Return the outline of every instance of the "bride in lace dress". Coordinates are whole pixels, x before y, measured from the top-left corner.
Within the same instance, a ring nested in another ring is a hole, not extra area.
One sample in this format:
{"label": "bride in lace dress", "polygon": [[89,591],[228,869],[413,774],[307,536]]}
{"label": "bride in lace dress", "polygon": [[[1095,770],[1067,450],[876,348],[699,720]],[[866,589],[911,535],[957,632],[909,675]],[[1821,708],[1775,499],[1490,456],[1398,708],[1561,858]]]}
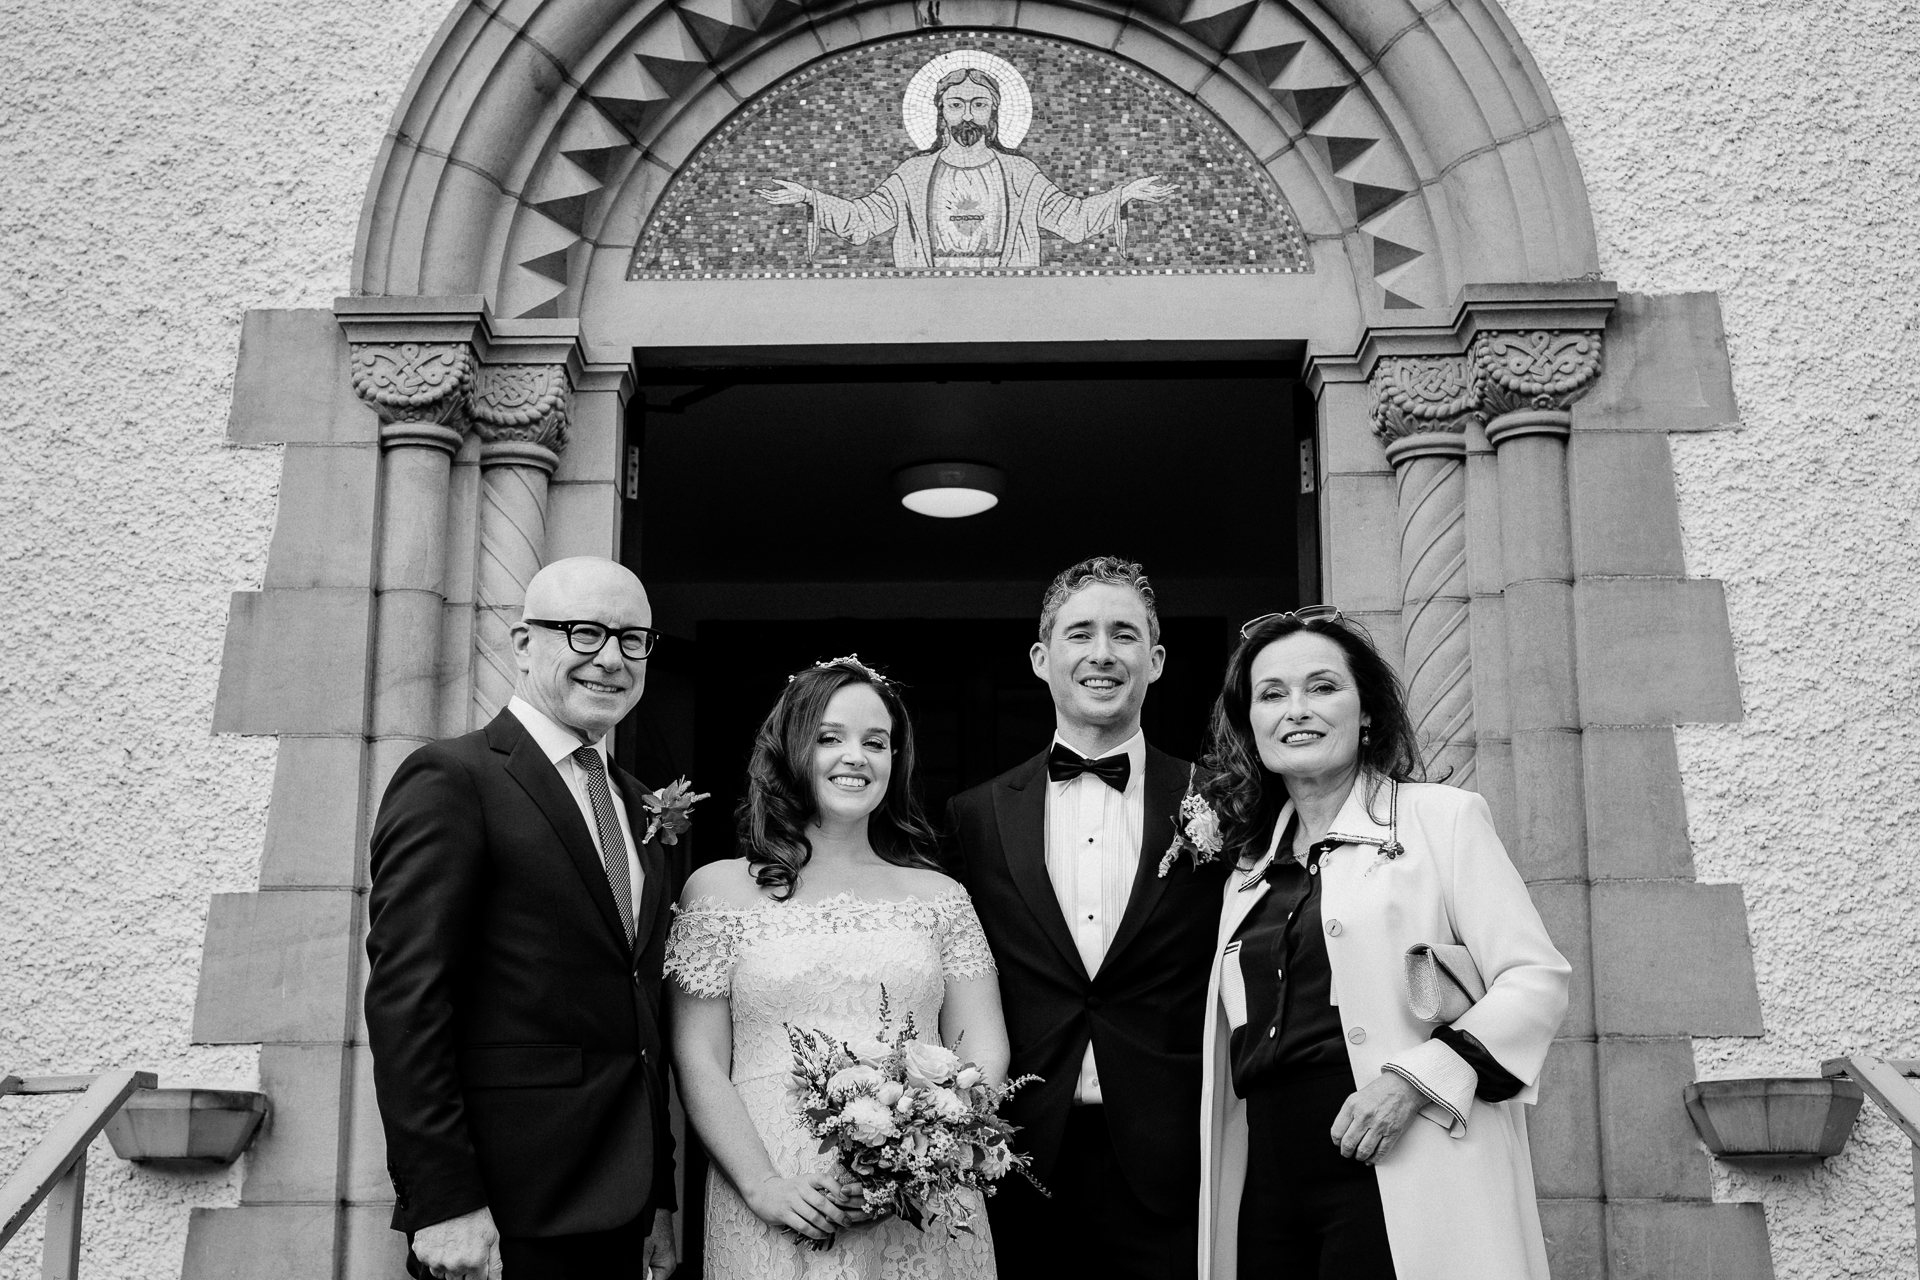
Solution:
{"label": "bride in lace dress", "polygon": [[[804,1128],[792,1093],[787,1026],[818,1029],[857,1044],[877,1034],[883,984],[897,1032],[911,1010],[920,1037],[955,1045],[996,1084],[1004,1080],[1008,1048],[992,959],[966,890],[933,867],[933,835],[914,798],[912,730],[896,690],[882,677],[851,657],[795,675],[757,735],[737,825],[745,858],[709,864],[689,878],[670,934],[667,955],[676,1069],[687,1113],[715,1162],[706,1191],[706,1280],[990,1280],[996,1274],[988,1220],[978,1203],[971,1232],[950,1231],[938,1220],[924,1231],[898,1219],[859,1220],[835,1161]],[[803,1237],[834,1241],[816,1252]]]}

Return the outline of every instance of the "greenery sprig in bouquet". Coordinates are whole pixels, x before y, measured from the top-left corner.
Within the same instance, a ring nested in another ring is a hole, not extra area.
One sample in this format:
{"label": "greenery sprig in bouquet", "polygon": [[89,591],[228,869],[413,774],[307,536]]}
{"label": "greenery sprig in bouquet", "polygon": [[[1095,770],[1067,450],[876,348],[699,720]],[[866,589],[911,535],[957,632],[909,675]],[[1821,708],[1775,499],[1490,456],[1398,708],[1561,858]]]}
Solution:
{"label": "greenery sprig in bouquet", "polygon": [[[950,1229],[972,1232],[975,1214],[963,1192],[970,1189],[993,1195],[995,1182],[1014,1170],[1025,1176],[1029,1158],[1011,1150],[1014,1127],[997,1114],[1008,1096],[1039,1077],[1027,1076],[998,1087],[989,1084],[980,1068],[944,1046],[918,1041],[911,1011],[897,1034],[892,1031],[888,997],[882,987],[879,1032],[872,1039],[847,1042],[819,1031],[787,1028],[794,1055],[793,1086],[807,1129],[822,1140],[818,1151],[836,1153],[842,1171],[859,1187],[860,1209],[875,1218],[897,1216],[922,1229],[932,1220],[944,1220]],[[830,1240],[813,1242],[816,1248],[830,1247]]]}

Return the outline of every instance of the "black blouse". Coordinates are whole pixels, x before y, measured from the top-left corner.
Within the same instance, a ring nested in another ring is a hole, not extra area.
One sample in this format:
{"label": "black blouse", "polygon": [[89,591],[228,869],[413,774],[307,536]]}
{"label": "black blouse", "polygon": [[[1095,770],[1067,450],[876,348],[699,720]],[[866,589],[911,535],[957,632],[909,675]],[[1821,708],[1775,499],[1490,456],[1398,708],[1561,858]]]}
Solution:
{"label": "black blouse", "polygon": [[1338,844],[1327,840],[1312,847],[1306,868],[1291,855],[1294,831],[1290,825],[1266,874],[1268,890],[1234,932],[1238,950],[1223,963],[1239,965],[1245,991],[1248,1021],[1230,1036],[1230,1057],[1234,1087],[1238,1096],[1307,1076],[1350,1070],[1339,1011],[1331,1002],[1331,972],[1322,931],[1318,866],[1320,857]]}

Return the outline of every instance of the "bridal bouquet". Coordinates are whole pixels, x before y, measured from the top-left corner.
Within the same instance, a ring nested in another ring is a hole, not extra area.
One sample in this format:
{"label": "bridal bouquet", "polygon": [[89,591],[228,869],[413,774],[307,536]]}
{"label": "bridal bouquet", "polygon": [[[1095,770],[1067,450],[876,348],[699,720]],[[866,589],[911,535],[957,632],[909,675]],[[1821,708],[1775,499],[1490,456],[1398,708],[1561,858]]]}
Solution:
{"label": "bridal bouquet", "polygon": [[[1011,1171],[1024,1172],[1030,1157],[1014,1153],[1009,1142],[1015,1127],[999,1117],[999,1108],[1016,1090],[1039,1078],[1028,1076],[994,1088],[979,1069],[942,1045],[918,1042],[911,1012],[898,1035],[890,1035],[887,996],[882,988],[879,1033],[873,1039],[845,1042],[819,1031],[787,1028],[794,1055],[793,1088],[807,1129],[821,1139],[820,1152],[835,1152],[844,1171],[859,1184],[862,1210],[876,1218],[897,1216],[923,1229],[928,1221],[943,1218],[952,1229],[971,1232],[975,1214],[963,1192],[969,1188],[993,1195],[993,1183]],[[830,1247],[830,1241],[814,1241],[815,1248]]]}

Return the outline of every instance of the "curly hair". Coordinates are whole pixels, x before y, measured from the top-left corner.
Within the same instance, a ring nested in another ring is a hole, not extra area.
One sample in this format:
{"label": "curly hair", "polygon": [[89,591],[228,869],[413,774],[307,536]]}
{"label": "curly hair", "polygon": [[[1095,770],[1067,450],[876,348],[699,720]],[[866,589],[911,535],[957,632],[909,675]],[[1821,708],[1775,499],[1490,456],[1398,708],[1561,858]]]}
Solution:
{"label": "curly hair", "polygon": [[1279,614],[1260,621],[1243,637],[1229,659],[1222,689],[1213,709],[1203,767],[1210,772],[1200,791],[1220,817],[1224,856],[1231,860],[1260,855],[1288,795],[1284,780],[1265,769],[1250,724],[1251,668],[1258,655],[1274,642],[1303,631],[1324,637],[1342,649],[1370,727],[1358,751],[1361,773],[1402,781],[1424,781],[1425,777],[1399,678],[1358,623],[1334,618],[1300,619],[1290,614]]}
{"label": "curly hair", "polygon": [[1140,596],[1148,616],[1150,644],[1159,645],[1161,638],[1160,622],[1157,613],[1155,593],[1142,566],[1138,563],[1116,556],[1098,556],[1086,559],[1064,570],[1053,579],[1043,596],[1038,632],[1039,643],[1049,643],[1061,609],[1073,594],[1093,584],[1100,583],[1130,588]]}
{"label": "curly hair", "polygon": [[894,765],[886,793],[869,821],[868,838],[876,854],[893,865],[938,870],[936,834],[924,814],[917,792],[915,746],[910,718],[894,684],[855,660],[839,659],[794,674],[757,732],[747,770],[747,789],[735,812],[736,835],[758,884],[782,902],[792,896],[813,849],[805,831],[818,815],[813,773],[815,740],[833,694],[852,684],[867,684],[880,698],[891,718]]}

